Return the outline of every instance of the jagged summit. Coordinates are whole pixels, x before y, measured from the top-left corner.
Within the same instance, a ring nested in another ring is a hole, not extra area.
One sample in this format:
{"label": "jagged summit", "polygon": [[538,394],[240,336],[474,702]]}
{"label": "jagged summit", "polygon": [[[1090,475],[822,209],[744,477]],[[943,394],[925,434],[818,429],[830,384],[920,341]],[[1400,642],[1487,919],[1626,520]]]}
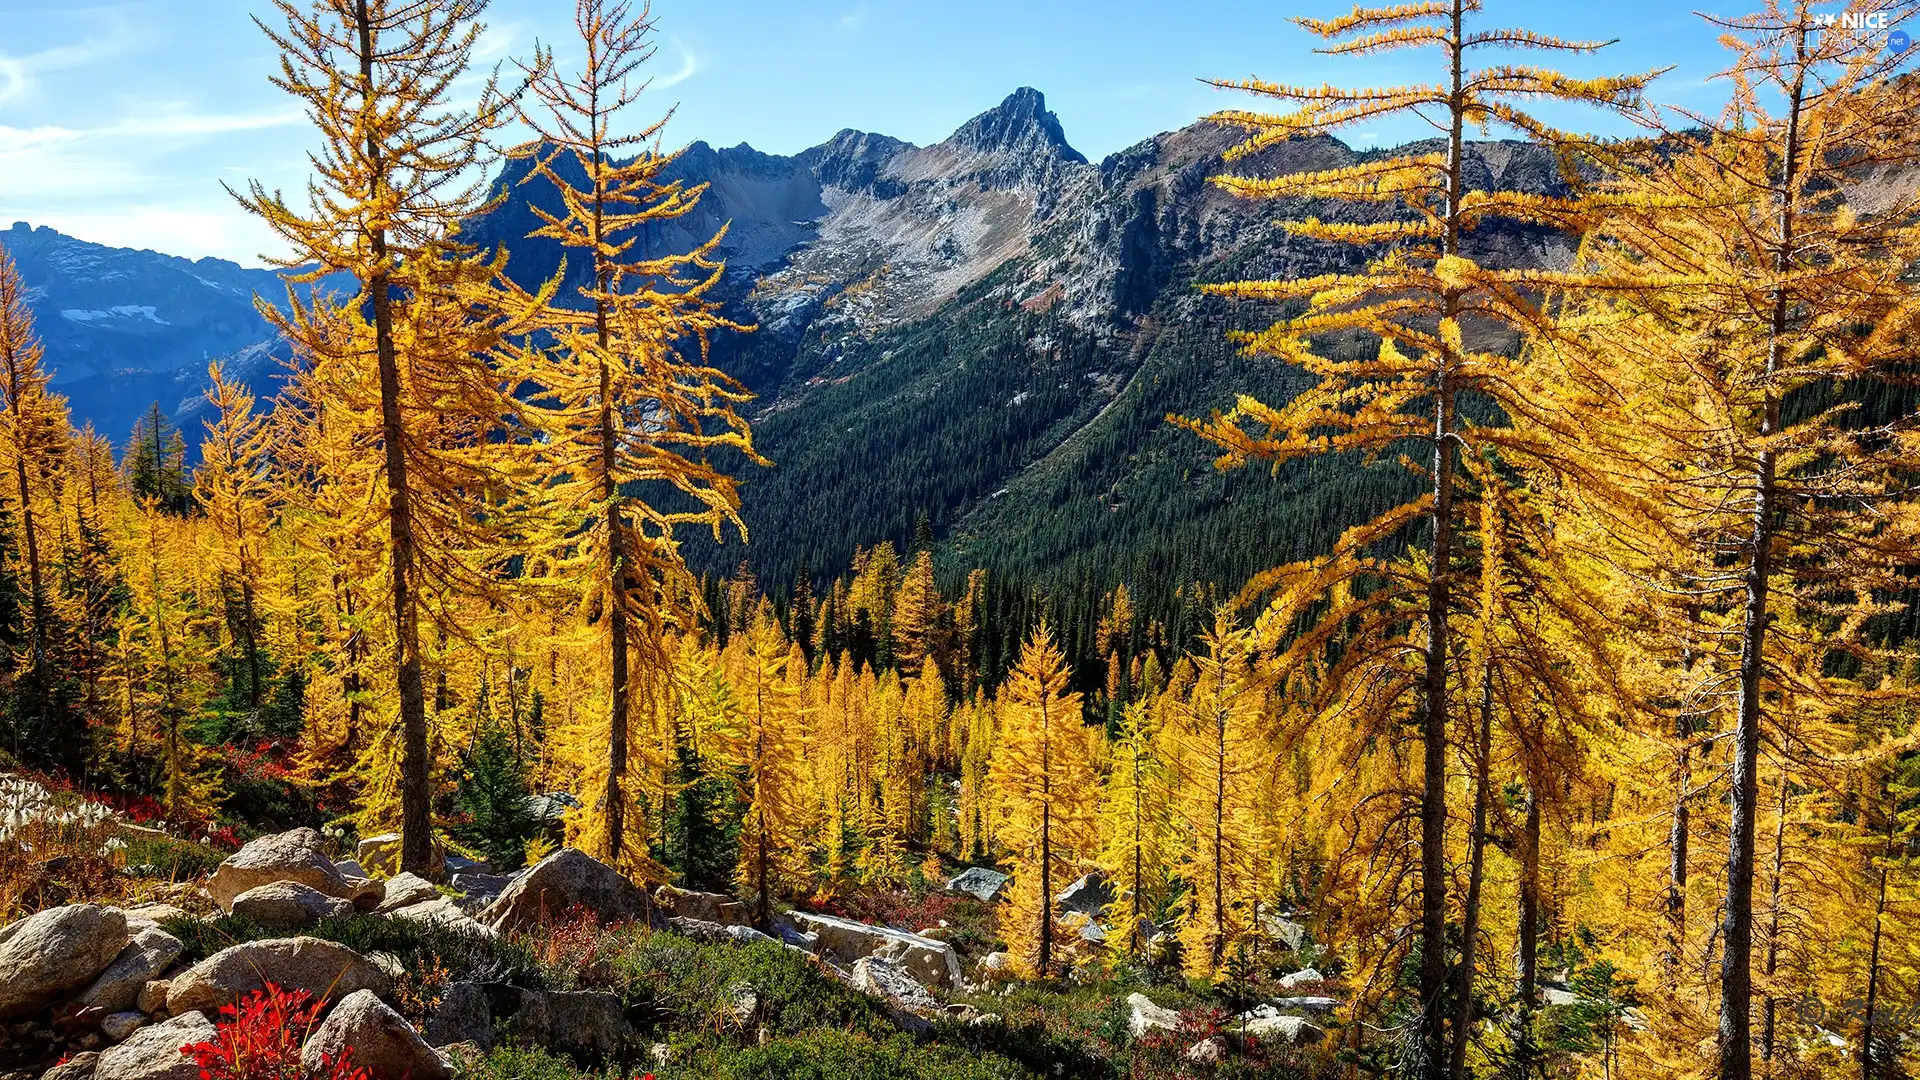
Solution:
{"label": "jagged summit", "polygon": [[967,148],[984,152],[1042,153],[1051,152],[1075,163],[1085,163],[1086,159],[1068,143],[1057,116],[1047,109],[1043,93],[1030,87],[1020,87],[998,105],[974,117],[956,131],[949,141]]}

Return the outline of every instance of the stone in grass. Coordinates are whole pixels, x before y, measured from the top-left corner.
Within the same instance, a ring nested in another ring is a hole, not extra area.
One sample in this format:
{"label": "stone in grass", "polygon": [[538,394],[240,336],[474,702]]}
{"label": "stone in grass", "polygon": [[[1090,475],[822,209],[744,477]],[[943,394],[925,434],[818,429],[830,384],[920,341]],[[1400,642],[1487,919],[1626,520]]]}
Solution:
{"label": "stone in grass", "polygon": [[563,848],[538,863],[516,878],[477,916],[481,922],[500,932],[533,929],[545,921],[564,918],[579,910],[590,914],[601,924],[652,919],[655,905],[650,895],[610,866],[574,848]]}
{"label": "stone in grass", "polygon": [[945,886],[947,890],[967,894],[983,902],[991,903],[998,899],[1011,876],[983,867],[971,867],[948,880]]}
{"label": "stone in grass", "polygon": [[328,1061],[338,1061],[351,1048],[351,1064],[377,1075],[415,1080],[447,1080],[452,1075],[447,1064],[407,1021],[369,990],[360,990],[346,996],[308,1038],[301,1052],[301,1063],[310,1075],[324,1075]]}
{"label": "stone in grass", "polygon": [[1129,1033],[1133,1039],[1143,1038],[1156,1031],[1174,1031],[1179,1025],[1179,1016],[1176,1011],[1156,1005],[1142,993],[1134,992],[1126,999],[1130,1010]]}
{"label": "stone in grass", "polygon": [[386,880],[384,898],[376,910],[382,913],[388,913],[410,905],[432,901],[440,897],[440,893],[432,883],[416,875],[404,872]]}
{"label": "stone in grass", "polygon": [[853,988],[882,999],[895,1007],[918,1013],[939,1011],[940,1005],[936,998],[900,962],[871,955],[856,961],[852,970],[851,984]]}
{"label": "stone in grass", "polygon": [[1246,1034],[1264,1040],[1282,1042],[1290,1045],[1301,1046],[1317,1043],[1324,1037],[1324,1031],[1303,1017],[1276,1015],[1250,1018],[1245,1021],[1243,1029]]}
{"label": "stone in grass", "polygon": [[142,991],[148,982],[163,973],[184,951],[184,944],[178,939],[156,928],[141,928],[101,974],[81,994],[78,1000],[84,1006],[95,1007],[111,1012],[123,1011],[136,1005]]}
{"label": "stone in grass", "polygon": [[1084,876],[1070,885],[1056,897],[1056,905],[1061,914],[1077,914],[1091,917],[1099,915],[1113,902],[1114,892],[1103,873],[1096,871]]}
{"label": "stone in grass", "polygon": [[243,942],[220,951],[171,979],[166,1006],[175,1016],[196,1010],[216,1010],[264,987],[267,981],[288,990],[306,990],[315,997],[334,1002],[363,989],[385,994],[392,987],[389,977],[361,955],[341,944],[309,937]]}
{"label": "stone in grass", "polygon": [[230,909],[236,897],[255,887],[278,881],[297,882],[329,896],[353,902],[363,897],[378,903],[378,882],[350,881],[327,856],[321,834],[310,828],[299,828],[287,832],[256,838],[225,859],[208,880],[205,889],[219,908]]}

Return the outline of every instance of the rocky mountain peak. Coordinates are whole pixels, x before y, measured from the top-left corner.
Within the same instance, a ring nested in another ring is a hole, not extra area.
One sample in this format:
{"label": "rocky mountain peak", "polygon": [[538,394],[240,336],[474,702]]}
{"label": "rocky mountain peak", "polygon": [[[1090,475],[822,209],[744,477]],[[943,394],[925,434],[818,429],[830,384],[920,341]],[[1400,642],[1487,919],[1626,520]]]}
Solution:
{"label": "rocky mountain peak", "polygon": [[1076,163],[1085,163],[1086,159],[1069,145],[1057,116],[1048,110],[1042,93],[1030,87],[1020,87],[996,106],[973,118],[956,131],[949,142],[968,149],[987,153],[1046,154],[1055,155]]}

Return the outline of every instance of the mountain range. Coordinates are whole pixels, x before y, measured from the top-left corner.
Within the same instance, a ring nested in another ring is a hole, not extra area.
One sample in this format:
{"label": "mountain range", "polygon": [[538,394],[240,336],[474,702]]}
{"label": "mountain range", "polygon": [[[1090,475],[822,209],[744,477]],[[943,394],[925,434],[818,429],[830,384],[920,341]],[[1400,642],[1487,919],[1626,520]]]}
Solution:
{"label": "mountain range", "polygon": [[[716,339],[714,360],[752,389],[757,447],[775,466],[744,468],[748,547],[690,541],[689,554],[703,568],[727,572],[742,560],[770,585],[841,571],[856,546],[935,535],[950,561],[1103,586],[1138,578],[1235,584],[1253,570],[1324,545],[1334,531],[1403,491],[1404,474],[1340,461],[1258,474],[1217,474],[1206,446],[1163,419],[1228,406],[1238,391],[1284,398],[1293,373],[1235,353],[1225,331],[1272,317],[1202,296],[1199,281],[1315,273],[1353,263],[1354,253],[1287,236],[1277,223],[1305,214],[1354,221],[1355,208],[1242,201],[1209,184],[1239,133],[1205,122],[1150,138],[1095,163],[1073,149],[1039,91],[1023,88],[930,147],[851,129],[791,157],[693,142],[671,166],[671,176],[707,187],[696,211],[642,237],[642,253],[685,250],[725,228],[723,298],[732,317],[756,329]],[[192,434],[207,359],[226,357],[261,390],[271,390],[280,348],[251,298],[285,296],[273,272],[99,246],[17,223],[0,241],[18,258],[53,369],[77,416],[119,439],[155,400]],[[507,198],[467,228],[469,238],[509,248],[511,274],[529,284],[562,267],[562,251],[527,234],[558,198],[520,162],[509,162],[498,181]],[[1474,183],[1544,193],[1560,189],[1552,156],[1522,142],[1484,142],[1469,151]],[[1280,144],[1231,168],[1268,175],[1340,166],[1370,154],[1321,137]],[[1520,228],[1482,233],[1476,257],[1508,264],[1558,264],[1571,253],[1564,236]]]}

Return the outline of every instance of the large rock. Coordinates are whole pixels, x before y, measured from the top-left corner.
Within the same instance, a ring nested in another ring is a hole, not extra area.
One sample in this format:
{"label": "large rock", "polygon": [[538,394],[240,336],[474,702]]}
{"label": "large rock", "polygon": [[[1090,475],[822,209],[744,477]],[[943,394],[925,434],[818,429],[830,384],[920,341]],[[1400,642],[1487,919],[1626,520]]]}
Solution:
{"label": "large rock", "polygon": [[451,888],[460,895],[456,902],[466,910],[475,911],[482,909],[500,896],[513,881],[513,877],[475,872],[465,872],[452,875],[449,883]]}
{"label": "large rock", "polygon": [[181,1052],[183,1047],[216,1038],[215,1024],[199,1013],[191,1012],[176,1016],[163,1023],[141,1028],[124,1041],[100,1053],[93,1075],[93,1080],[200,1080],[200,1068],[192,1057]]}
{"label": "large rock", "polygon": [[1274,998],[1270,1003],[1274,1010],[1295,1010],[1304,1012],[1321,1014],[1333,1012],[1341,1003],[1339,999],[1328,996],[1315,995]]}
{"label": "large rock", "polygon": [[184,909],[172,904],[155,902],[136,905],[123,909],[130,931],[134,932],[150,926],[158,926],[161,922],[188,917],[188,913]]}
{"label": "large rock", "polygon": [[1288,948],[1297,950],[1303,947],[1308,939],[1308,931],[1305,923],[1263,909],[1258,916],[1258,924],[1262,932],[1271,939],[1285,944]]}
{"label": "large rock", "polygon": [[385,913],[416,904],[432,901],[440,898],[440,893],[432,883],[413,874],[403,872],[387,880],[382,901],[376,910]]}
{"label": "large rock", "polygon": [[372,883],[349,880],[327,856],[320,834],[311,828],[299,828],[283,833],[261,837],[248,843],[222,863],[206,884],[207,892],[221,909],[230,909],[237,896],[261,885],[284,881],[296,882],[329,896],[349,901],[368,896],[377,905],[378,895],[372,895]]}
{"label": "large rock", "polygon": [[897,961],[924,985],[950,991],[960,986],[961,970],[957,953],[947,943],[892,929],[814,913],[794,912],[793,919],[804,931],[818,934],[820,955],[846,965],[870,954]]}
{"label": "large rock", "polygon": [[1056,897],[1056,907],[1062,915],[1074,914],[1092,917],[1102,914],[1114,898],[1114,893],[1104,874],[1095,870],[1072,883]]}
{"label": "large rock", "polygon": [[653,902],[645,891],[607,865],[574,848],[564,848],[545,858],[516,879],[478,915],[479,921],[501,932],[534,928],[544,921],[568,917],[576,910],[592,914],[601,923],[652,919]]}
{"label": "large rock", "polygon": [[214,954],[170,980],[166,1008],[176,1016],[193,1010],[215,1010],[259,989],[269,982],[289,990],[305,989],[316,998],[333,1002],[365,989],[382,995],[390,991],[390,979],[377,966],[344,945],[309,937],[244,942]]}
{"label": "large rock", "polygon": [[310,1075],[324,1075],[328,1061],[337,1062],[351,1048],[351,1064],[379,1076],[417,1080],[447,1080],[452,1075],[446,1063],[404,1019],[369,990],[360,990],[345,996],[307,1040],[301,1051],[301,1063]]}
{"label": "large rock", "polygon": [[1009,875],[983,867],[972,867],[949,879],[945,886],[947,890],[964,893],[984,902],[996,901],[1010,879]]}
{"label": "large rock", "polygon": [[745,926],[751,923],[747,905],[726,894],[679,889],[669,885],[662,885],[656,890],[654,898],[661,912],[669,917],[687,918],[709,923]]}
{"label": "large rock", "polygon": [[0,929],[0,1019],[29,1014],[88,984],[109,967],[129,941],[125,916],[118,910],[88,903],[47,909]]}
{"label": "large rock", "polygon": [[1130,1010],[1129,1023],[1129,1032],[1132,1038],[1139,1039],[1156,1032],[1177,1030],[1180,1018],[1176,1011],[1156,1005],[1142,993],[1134,992],[1126,999]]}
{"label": "large rock", "polygon": [[1243,1030],[1248,1035],[1267,1041],[1274,1041],[1296,1046],[1310,1045],[1319,1041],[1324,1037],[1324,1031],[1305,1018],[1295,1016],[1276,1015],[1272,1016],[1256,1016],[1246,1019]]}
{"label": "large rock", "polygon": [[78,998],[82,1005],[117,1012],[133,1008],[147,982],[156,978],[184,952],[184,944],[178,939],[156,928],[146,928],[138,931],[108,966]]}
{"label": "large rock", "polygon": [[929,1013],[939,1010],[940,1005],[937,999],[900,964],[890,959],[870,955],[856,961],[852,970],[851,984],[853,988],[882,999],[895,1007],[918,1013]]}
{"label": "large rock", "polygon": [[325,893],[294,880],[279,880],[256,886],[234,897],[231,902],[231,914],[249,919],[263,927],[274,930],[298,930],[310,927],[324,918],[350,914],[355,905],[349,900]]}
{"label": "large rock", "polygon": [[488,993],[484,986],[472,982],[454,982],[445,987],[436,1006],[427,1018],[423,1035],[432,1046],[444,1047],[457,1043],[466,1043],[484,1050],[493,1045],[493,1025]]}
{"label": "large rock", "polygon": [[119,1043],[147,1024],[148,1016],[138,1010],[114,1011],[100,1020],[100,1032],[109,1042]]}
{"label": "large rock", "polygon": [[1308,968],[1281,976],[1277,984],[1282,988],[1291,989],[1305,985],[1316,984],[1326,981],[1326,977],[1316,969]]}
{"label": "large rock", "polygon": [[509,1037],[567,1054],[578,1061],[591,1064],[617,1057],[631,1032],[618,996],[604,991],[537,991],[498,987],[492,1004],[494,1015],[501,1019],[501,1026]]}

